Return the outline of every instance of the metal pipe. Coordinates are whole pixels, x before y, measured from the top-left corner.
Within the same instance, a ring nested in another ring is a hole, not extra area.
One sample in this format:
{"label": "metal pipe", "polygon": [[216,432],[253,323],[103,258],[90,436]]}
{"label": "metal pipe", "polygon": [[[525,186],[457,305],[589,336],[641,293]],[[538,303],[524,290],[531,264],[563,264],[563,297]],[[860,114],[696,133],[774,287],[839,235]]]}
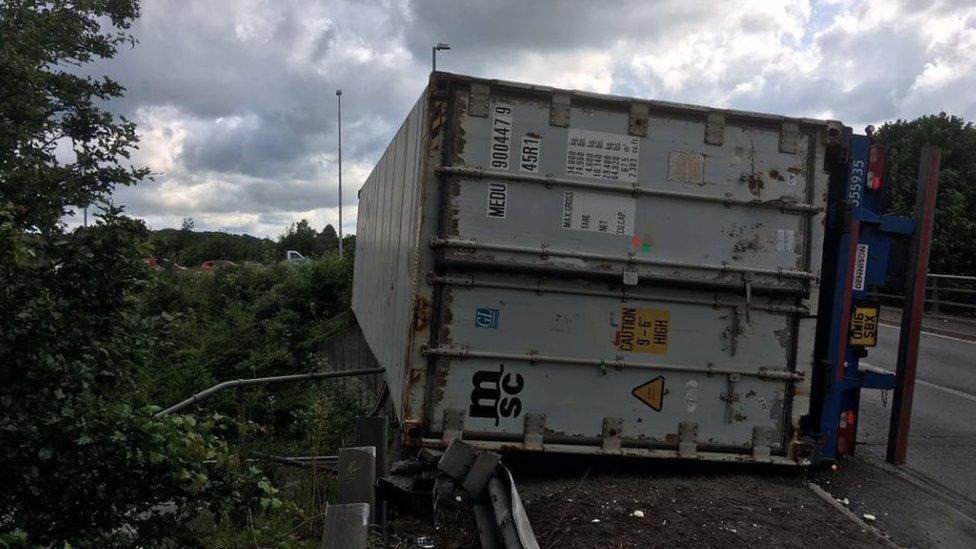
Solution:
{"label": "metal pipe", "polygon": [[558,177],[521,174],[473,167],[457,166],[442,166],[435,169],[441,174],[475,178],[491,178],[541,184],[548,186],[556,185],[612,192],[715,203],[730,206],[734,205],[774,209],[782,211],[795,212],[808,214],[821,212],[823,208],[804,203],[784,201],[780,199],[772,200],[750,200],[736,199],[729,196],[720,197],[689,193],[643,188],[639,182],[629,186],[617,186]]}
{"label": "metal pipe", "polygon": [[294,467],[317,469],[321,468],[335,470],[338,466],[338,456],[309,456],[293,457],[281,456],[259,452],[250,452],[260,461],[268,461]]}
{"label": "metal pipe", "polygon": [[472,239],[435,237],[431,241],[431,248],[452,248],[472,250],[486,250],[525,253],[547,256],[555,256],[580,259],[590,259],[631,264],[638,264],[677,268],[685,268],[707,270],[727,273],[771,275],[780,277],[812,280],[818,278],[814,273],[787,269],[769,269],[749,268],[723,264],[702,264],[686,262],[644,258],[631,255],[625,256],[542,247],[534,247],[505,244],[479,242]]}
{"label": "metal pipe", "polygon": [[935,274],[928,274],[927,277],[930,278],[946,279],[959,280],[971,281],[976,282],[976,277],[972,276],[957,275]]}
{"label": "metal pipe", "polygon": [[384,368],[363,369],[329,372],[317,372],[257,378],[231,380],[220,383],[197,393],[181,402],[154,414],[156,419],[179,411],[191,405],[202,401],[217,393],[229,389],[257,385],[264,385],[276,383],[283,383],[316,379],[328,379],[384,373]]}
{"label": "metal pipe", "polygon": [[[492,258],[466,257],[458,255],[443,258],[450,265],[464,271],[491,272],[542,277],[550,277],[554,280],[561,280],[567,277],[574,279],[584,278],[618,283],[622,282],[621,271],[612,271],[595,268],[581,268],[549,263],[509,263],[496,261]],[[689,278],[653,272],[640,273],[640,281],[654,282],[656,286],[671,288],[689,288],[697,291],[727,293],[744,293],[744,282],[740,279],[713,279],[709,280]],[[753,280],[752,291],[757,294],[796,297],[803,299],[809,297],[809,289],[798,285],[781,286],[758,283]]]}
{"label": "metal pipe", "polygon": [[805,378],[803,374],[786,370],[771,369],[763,367],[756,370],[740,368],[724,368],[707,365],[703,366],[694,366],[628,361],[615,358],[610,360],[529,353],[513,353],[471,350],[465,347],[453,346],[425,348],[421,352],[426,356],[435,356],[453,358],[482,358],[496,360],[516,360],[534,363],[542,362],[600,366],[627,367],[660,370],[702,373],[713,375],[721,375],[736,374],[764,379],[799,380]]}
{"label": "metal pipe", "polygon": [[342,188],[342,146],[341,103],[341,99],[342,93],[341,89],[336,89],[337,100],[338,152],[338,193],[339,197],[338,206],[338,253],[341,258],[343,255],[343,238],[342,215],[342,205],[343,201]]}
{"label": "metal pipe", "polygon": [[[943,300],[939,300],[938,303],[944,306],[964,308],[976,309],[976,304]],[[905,296],[899,295],[875,292],[872,292],[868,295],[878,297],[894,299],[903,301]],[[930,304],[934,302],[932,299],[926,299],[924,302]],[[947,289],[940,288],[939,291],[947,291]]]}
{"label": "metal pipe", "polygon": [[[728,307],[733,308],[746,305],[745,301],[737,302],[723,300],[717,297],[712,300],[677,297],[669,295],[658,296],[639,293],[624,289],[618,292],[603,290],[574,289],[548,286],[543,285],[541,281],[537,285],[488,281],[479,281],[471,277],[435,276],[429,278],[434,283],[455,286],[518,290],[539,293],[553,293],[569,295],[578,295],[615,298],[625,301],[633,300],[654,301],[700,305],[715,307]],[[805,315],[810,312],[806,307],[753,304],[749,305],[753,309],[785,314],[798,314]]]}

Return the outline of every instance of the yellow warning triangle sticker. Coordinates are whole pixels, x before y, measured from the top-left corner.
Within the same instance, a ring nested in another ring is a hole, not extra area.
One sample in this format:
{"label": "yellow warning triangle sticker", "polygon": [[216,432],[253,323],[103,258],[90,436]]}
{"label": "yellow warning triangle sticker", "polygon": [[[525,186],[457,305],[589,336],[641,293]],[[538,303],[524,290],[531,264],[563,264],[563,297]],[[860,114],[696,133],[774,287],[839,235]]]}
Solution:
{"label": "yellow warning triangle sticker", "polygon": [[659,376],[652,380],[636,387],[632,391],[632,395],[656,411],[661,411],[663,401],[665,381],[663,377]]}

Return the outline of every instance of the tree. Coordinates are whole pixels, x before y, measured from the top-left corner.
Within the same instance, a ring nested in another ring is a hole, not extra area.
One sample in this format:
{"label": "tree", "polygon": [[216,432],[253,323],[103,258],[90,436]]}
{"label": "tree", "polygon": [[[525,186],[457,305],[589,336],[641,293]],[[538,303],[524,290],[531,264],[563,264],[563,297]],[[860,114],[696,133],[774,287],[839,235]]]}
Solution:
{"label": "tree", "polygon": [[921,146],[928,143],[941,147],[942,155],[930,267],[931,272],[966,275],[976,274],[976,126],[960,118],[942,113],[921,117],[911,121],[899,120],[882,125],[876,134],[877,141],[889,148],[888,170],[889,174],[888,191],[890,198],[890,207],[895,213],[913,215],[918,162]]}
{"label": "tree", "polygon": [[338,245],[339,239],[335,228],[331,224],[327,224],[317,236],[316,241],[316,250],[319,255],[322,255],[333,251],[338,250]]}
{"label": "tree", "polygon": [[[6,0],[0,6],[0,346],[0,534],[20,530],[36,545],[133,546],[168,540],[186,541],[185,522],[205,504],[222,513],[253,500],[256,489],[226,466],[233,455],[214,433],[224,422],[217,417],[201,422],[183,416],[157,421],[135,382],[157,346],[159,328],[166,318],[139,316],[133,304],[133,294],[145,284],[148,271],[139,259],[145,254],[146,227],[107,203],[114,187],[134,184],[149,172],[125,164],[138,141],[133,124],[102,109],[104,102],[121,95],[124,89],[113,80],[79,76],[70,70],[98,58],[111,58],[120,46],[133,41],[126,30],[139,13],[137,0]],[[74,207],[90,205],[101,211],[92,226],[67,232],[62,220]],[[55,149],[73,151],[68,161],[55,155]]]}
{"label": "tree", "polygon": [[307,219],[302,219],[296,223],[292,223],[286,231],[279,238],[278,246],[279,254],[279,258],[283,258],[286,250],[295,250],[307,257],[318,256],[318,250],[316,244],[318,234],[311,226]]}
{"label": "tree", "polygon": [[[106,200],[115,186],[134,184],[149,173],[147,169],[122,165],[118,158],[128,158],[137,141],[134,124],[100,109],[99,103],[122,95],[123,87],[111,79],[80,76],[69,70],[99,58],[111,58],[122,44],[133,42],[126,30],[139,13],[136,0],[90,0],[76,7],[77,3],[65,0],[48,1],[14,0],[0,4],[0,154],[0,191],[5,202],[13,205],[11,223],[16,228],[43,232],[55,231],[72,206],[86,206]],[[59,145],[71,146],[73,162],[60,162],[54,153]]]}

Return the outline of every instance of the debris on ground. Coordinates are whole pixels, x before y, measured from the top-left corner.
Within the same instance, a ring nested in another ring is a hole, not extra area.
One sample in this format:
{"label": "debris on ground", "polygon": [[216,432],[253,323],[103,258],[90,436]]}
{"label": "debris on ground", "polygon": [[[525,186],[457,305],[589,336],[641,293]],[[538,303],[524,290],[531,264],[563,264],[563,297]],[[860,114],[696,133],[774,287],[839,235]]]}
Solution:
{"label": "debris on ground", "polygon": [[[836,549],[885,547],[864,525],[845,516],[811,491],[799,471],[779,469],[757,472],[704,471],[668,470],[656,465],[641,471],[622,470],[603,473],[575,472],[555,479],[553,475],[514,470],[526,510],[541,547],[575,548],[606,547],[632,548],[764,546],[794,548],[826,545]],[[477,529],[470,507],[461,502],[437,521],[438,548],[478,547]],[[391,529],[404,531],[391,520]],[[424,532],[431,532],[430,524],[423,524]],[[644,516],[653,516],[655,520],[647,521]]]}

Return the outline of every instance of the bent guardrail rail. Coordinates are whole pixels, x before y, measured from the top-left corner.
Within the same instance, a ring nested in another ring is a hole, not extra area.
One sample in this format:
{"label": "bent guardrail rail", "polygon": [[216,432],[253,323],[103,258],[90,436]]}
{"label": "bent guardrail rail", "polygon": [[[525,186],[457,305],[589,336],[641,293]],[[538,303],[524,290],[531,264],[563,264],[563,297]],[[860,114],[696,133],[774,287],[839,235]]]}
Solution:
{"label": "bent guardrail rail", "polygon": [[370,368],[366,369],[324,372],[314,372],[302,374],[295,374],[257,378],[248,378],[226,381],[199,392],[186,399],[155,414],[156,419],[177,412],[202,401],[219,392],[229,389],[248,386],[325,379],[359,376],[383,373],[384,368]]}

